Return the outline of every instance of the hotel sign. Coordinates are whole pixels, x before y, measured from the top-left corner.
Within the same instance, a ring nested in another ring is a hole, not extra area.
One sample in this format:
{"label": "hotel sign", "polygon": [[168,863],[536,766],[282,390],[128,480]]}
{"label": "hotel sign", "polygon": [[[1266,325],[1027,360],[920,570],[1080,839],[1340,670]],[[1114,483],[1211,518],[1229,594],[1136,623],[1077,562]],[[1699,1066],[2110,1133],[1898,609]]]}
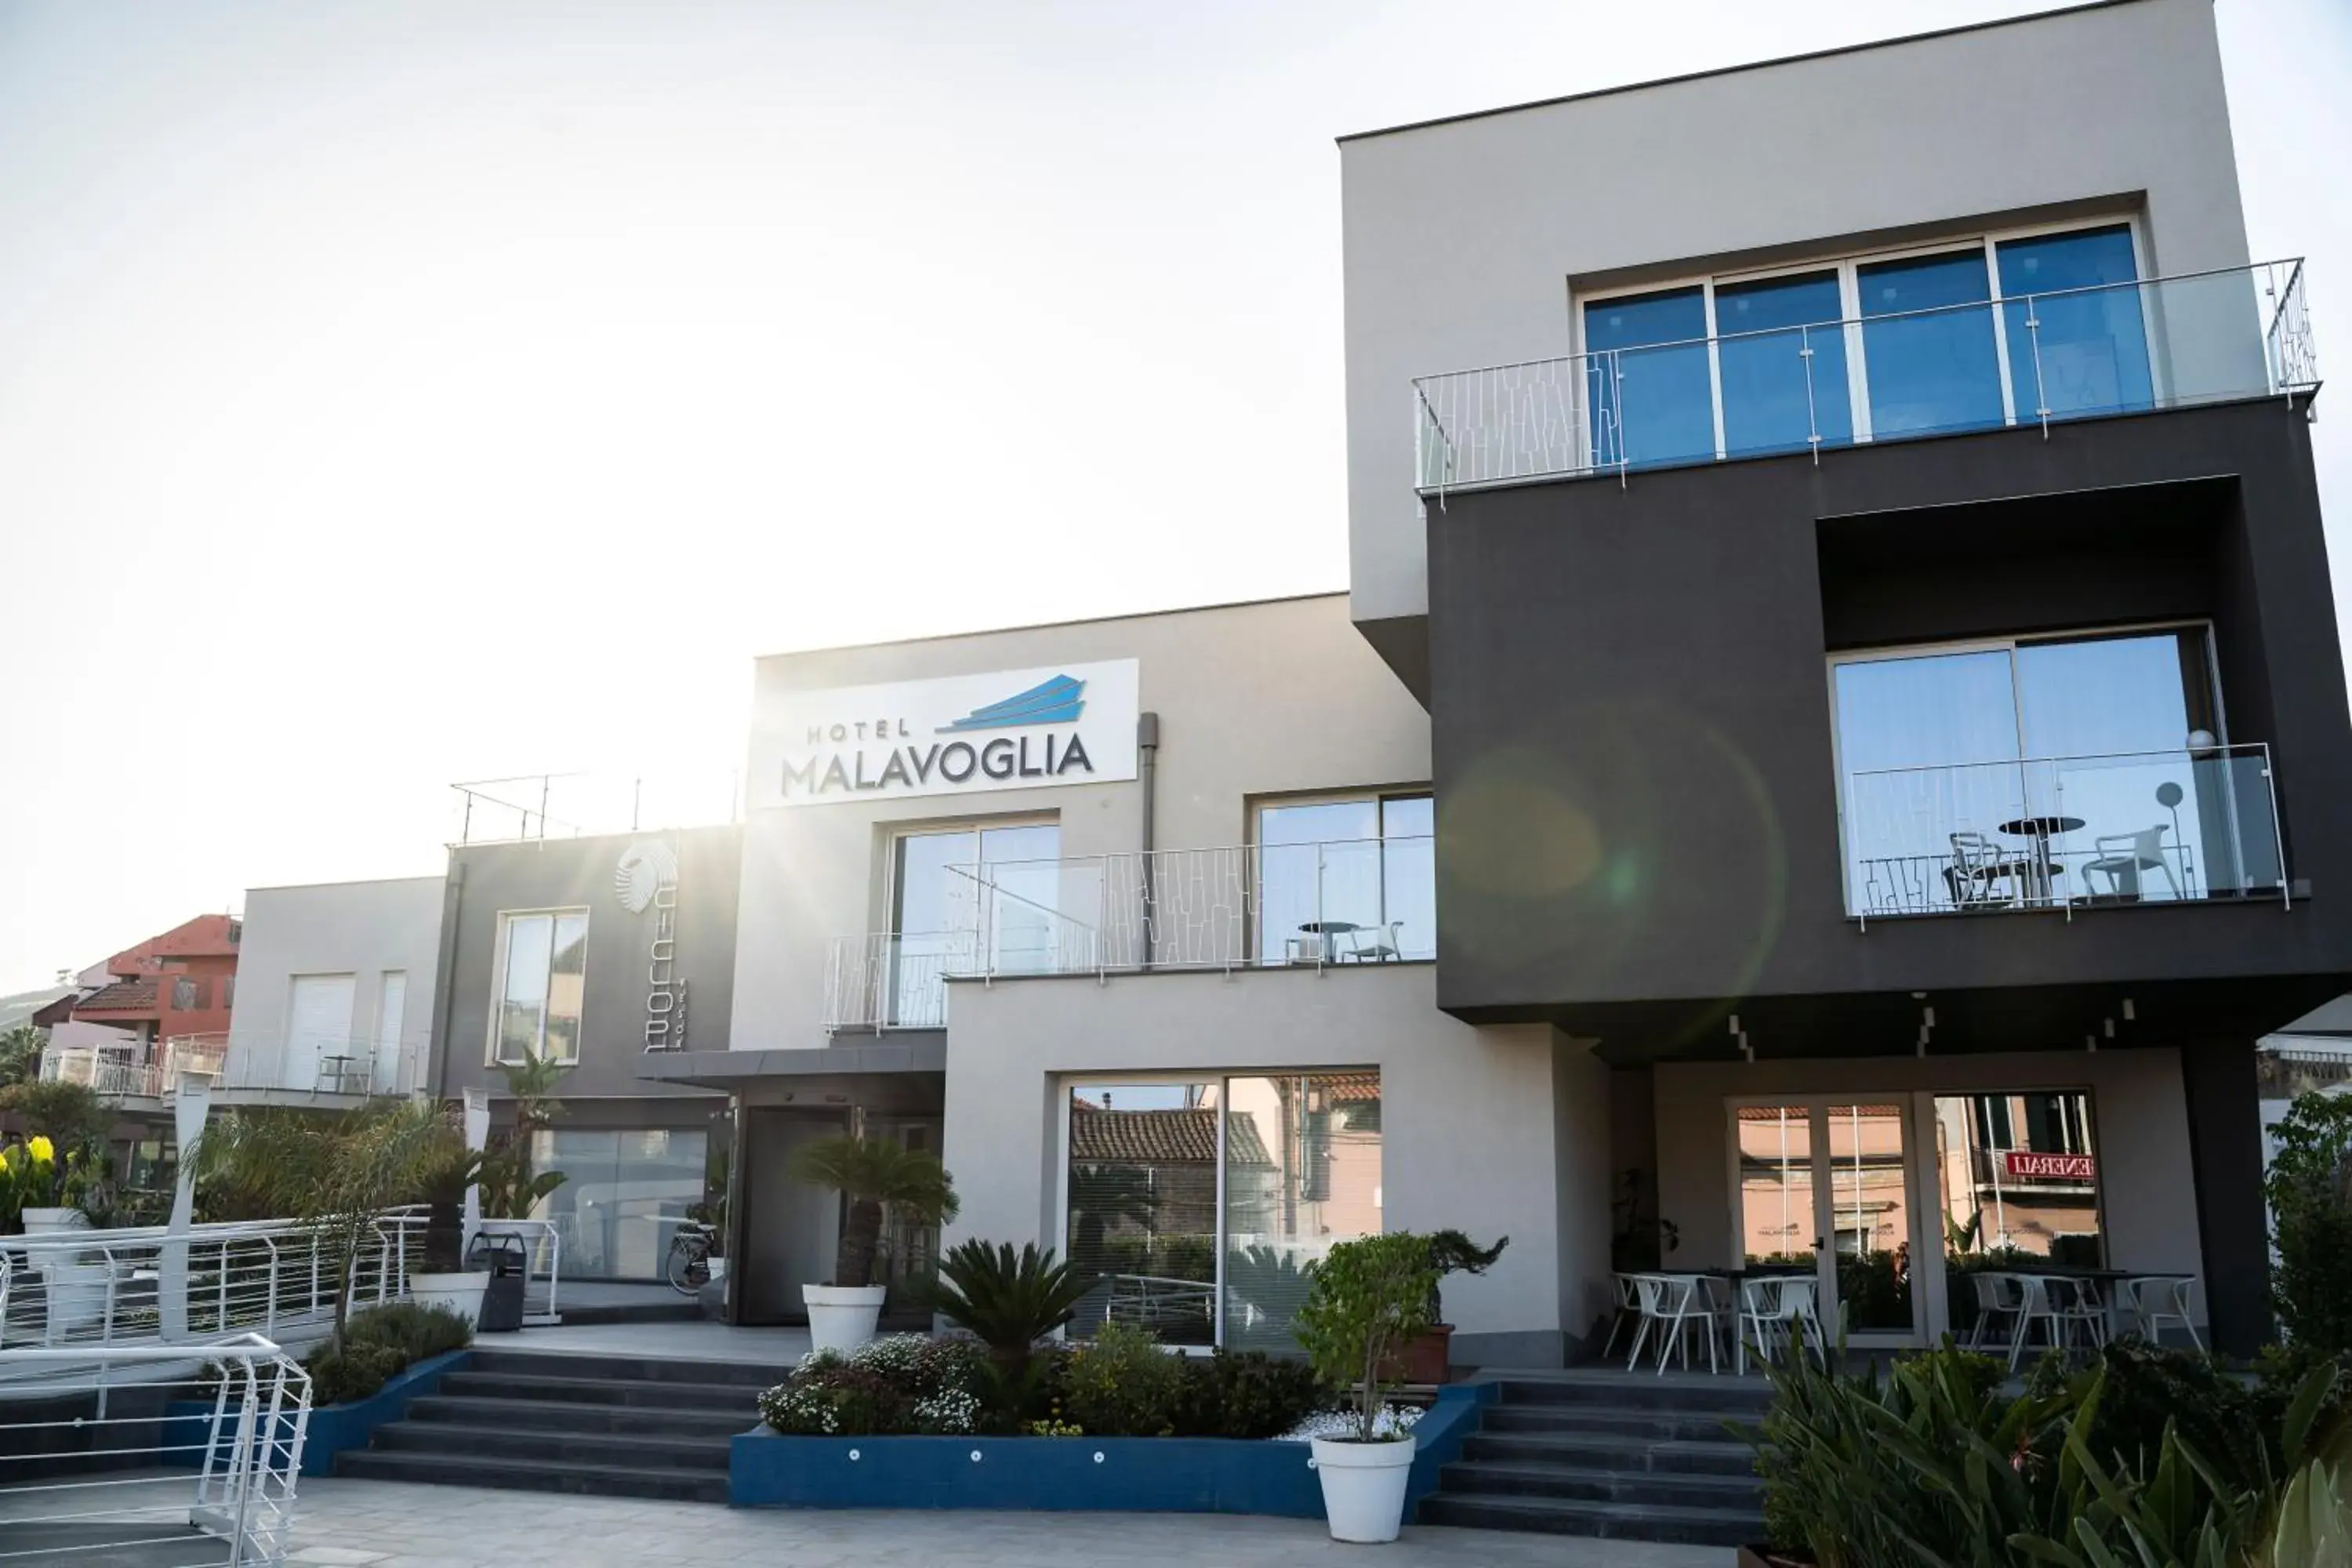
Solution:
{"label": "hotel sign", "polygon": [[657,837],[635,840],[624,851],[615,869],[614,894],[626,911],[647,921],[644,1050],[649,1052],[686,1049],[688,980],[677,973],[675,950],[678,862],[673,845]]}
{"label": "hotel sign", "polygon": [[2007,1151],[2003,1155],[2005,1172],[2011,1179],[2090,1181],[2095,1179],[2095,1158],[2088,1154],[2039,1152],[2025,1151]]}
{"label": "hotel sign", "polygon": [[1127,659],[779,695],[761,702],[751,737],[750,807],[758,808],[1127,781],[1137,777],[1136,730],[1139,708],[1138,660]]}

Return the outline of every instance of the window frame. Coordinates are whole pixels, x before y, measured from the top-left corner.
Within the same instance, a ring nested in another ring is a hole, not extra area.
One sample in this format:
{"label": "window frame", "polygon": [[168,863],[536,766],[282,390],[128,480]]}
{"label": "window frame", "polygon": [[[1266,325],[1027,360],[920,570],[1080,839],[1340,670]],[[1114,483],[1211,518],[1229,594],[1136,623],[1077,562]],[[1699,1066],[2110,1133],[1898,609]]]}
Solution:
{"label": "window frame", "polygon": [[[1859,286],[1859,269],[1874,265],[1979,251],[1986,269],[1988,297],[1985,305],[1992,322],[2003,412],[2002,429],[2035,421],[2036,412],[2016,409],[2003,305],[2024,296],[2005,296],[2001,290],[1998,247],[2005,242],[2123,227],[2128,232],[2137,281],[2153,282],[2143,214],[2133,208],[2030,224],[1968,228],[1945,237],[1858,251],[1834,251],[1756,268],[1682,273],[1641,283],[1569,290],[1570,357],[1589,354],[1585,310],[1594,303],[1696,288],[1702,292],[1715,439],[1714,461],[1727,460],[1716,289],[1833,271],[1838,282],[1853,445],[1868,445],[1875,438],[1872,425]],[[2151,394],[2158,406],[2165,405],[2161,374],[2150,354]],[[1579,438],[1590,448],[1592,439],[1589,416]]]}
{"label": "window frame", "polygon": [[[1270,809],[1369,804],[1374,808],[1375,832],[1370,840],[1318,840],[1309,842],[1372,842],[1381,845],[1379,883],[1381,916],[1385,921],[1388,905],[1388,835],[1385,830],[1385,808],[1391,801],[1430,800],[1433,824],[1428,842],[1434,843],[1434,785],[1423,784],[1343,789],[1250,796],[1245,802],[1245,849],[1257,859],[1257,871],[1244,889],[1249,963],[1256,967],[1276,963],[1264,951],[1263,911],[1256,906],[1264,884],[1265,850],[1293,846],[1266,846],[1262,834],[1263,813]],[[1398,836],[1401,842],[1419,841],[1422,836]],[[1406,959],[1400,955],[1398,962],[1433,962],[1433,952],[1431,959]]]}
{"label": "window frame", "polygon": [[[549,982],[552,981],[552,920],[569,915],[578,915],[583,923],[581,982],[581,1041],[568,1065],[577,1066],[584,1057],[588,964],[587,932],[593,931],[591,905],[564,905],[498,910],[486,1034],[485,1066],[495,1068],[521,1065],[520,1059],[505,1059],[499,1053],[502,1015],[508,981],[510,934],[515,920],[543,916],[551,919]],[[543,1014],[538,1041],[543,1048],[548,1036]]]}
{"label": "window frame", "polygon": [[903,841],[911,837],[966,834],[973,836],[975,857],[981,853],[980,836],[995,829],[1052,826],[1058,830],[1062,825],[1059,810],[1028,811],[994,816],[916,820],[878,824],[883,836],[879,868],[880,923],[873,929],[880,934],[901,938],[908,933],[899,930],[902,910],[900,881]]}

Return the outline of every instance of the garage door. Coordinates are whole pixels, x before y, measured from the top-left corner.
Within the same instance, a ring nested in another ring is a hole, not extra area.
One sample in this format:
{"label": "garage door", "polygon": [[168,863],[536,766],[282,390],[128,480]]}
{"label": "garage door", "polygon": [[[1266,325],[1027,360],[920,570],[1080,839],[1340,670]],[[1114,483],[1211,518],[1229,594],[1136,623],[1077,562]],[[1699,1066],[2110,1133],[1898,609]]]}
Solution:
{"label": "garage door", "polygon": [[318,1089],[322,1058],[350,1056],[353,1032],[354,975],[348,974],[292,976],[286,1051],[278,1083],[285,1088],[306,1090]]}

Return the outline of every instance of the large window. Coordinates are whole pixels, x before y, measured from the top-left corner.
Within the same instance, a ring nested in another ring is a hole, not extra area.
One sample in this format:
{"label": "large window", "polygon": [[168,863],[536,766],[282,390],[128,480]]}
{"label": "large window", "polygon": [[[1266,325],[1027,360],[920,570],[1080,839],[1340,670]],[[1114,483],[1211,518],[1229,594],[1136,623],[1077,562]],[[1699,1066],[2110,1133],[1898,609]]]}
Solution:
{"label": "large window", "polygon": [[495,1063],[519,1063],[529,1054],[567,1062],[578,1061],[583,1008],[588,910],[570,910],[502,914],[497,956],[498,988],[493,1005],[490,1059]]}
{"label": "large window", "polygon": [[534,1216],[555,1222],[561,1239],[562,1273],[568,1278],[652,1279],[658,1278],[677,1225],[706,1195],[708,1137],[703,1130],[603,1130],[560,1127],[538,1130],[532,1136],[530,1152],[534,1172],[562,1171],[568,1179],[539,1205]]}
{"label": "large window", "polygon": [[2117,224],[2091,229],[1979,237],[1918,253],[1853,258],[1763,277],[1703,280],[1660,289],[1587,299],[1581,311],[1585,405],[1595,467],[1666,465],[2074,416],[2145,410],[2157,401],[2132,226]]}
{"label": "large window", "polygon": [[1852,909],[1864,913],[1983,904],[2233,897],[2277,885],[2279,868],[2265,759],[2260,750],[2226,744],[2207,627],[2200,626],[1840,656],[1832,668]]}
{"label": "large window", "polygon": [[2039,1263],[2090,1268],[2107,1267],[2100,1191],[2100,1171],[2088,1092],[2081,1089],[2036,1089],[1940,1095],[1935,1100],[1937,1183],[1946,1243],[1949,1310],[1954,1327],[1964,1331],[1976,1314],[1975,1274]]}
{"label": "large window", "polygon": [[1056,952],[1076,940],[1075,923],[1060,914],[1062,871],[1058,825],[1049,822],[929,829],[901,833],[893,840],[891,861],[891,1023],[902,1026],[935,1026],[944,1022],[943,975],[986,960],[991,973],[1040,973],[1054,970]]}
{"label": "large window", "polygon": [[1433,874],[1433,802],[1427,793],[1263,805],[1256,814],[1258,962],[1359,963],[1434,958],[1436,942]]}
{"label": "large window", "polygon": [[1068,1090],[1065,1251],[1075,1265],[1097,1279],[1071,1329],[1084,1338],[1108,1321],[1145,1325],[1167,1343],[1295,1350],[1291,1326],[1305,1292],[1305,1270],[1335,1243],[1381,1230],[1381,1076],[1366,1070],[1074,1083]]}

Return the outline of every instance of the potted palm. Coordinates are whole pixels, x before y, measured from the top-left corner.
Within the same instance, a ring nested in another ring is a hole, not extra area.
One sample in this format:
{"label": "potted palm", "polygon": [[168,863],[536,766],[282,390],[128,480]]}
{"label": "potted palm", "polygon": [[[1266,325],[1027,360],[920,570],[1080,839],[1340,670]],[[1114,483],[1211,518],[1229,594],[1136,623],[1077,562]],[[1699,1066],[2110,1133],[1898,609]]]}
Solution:
{"label": "potted palm", "polygon": [[803,1287],[814,1349],[849,1352],[873,1339],[887,1288],[877,1280],[885,1221],[894,1218],[909,1226],[929,1230],[953,1219],[960,1209],[950,1175],[933,1154],[911,1150],[889,1138],[844,1134],[804,1144],[795,1152],[788,1168],[789,1179],[836,1191],[846,1203],[831,1281]]}
{"label": "potted palm", "polygon": [[417,1187],[425,1205],[422,1268],[408,1275],[409,1294],[420,1304],[453,1313],[478,1329],[490,1276],[487,1268],[467,1268],[463,1256],[465,1194],[484,1177],[485,1154],[466,1148],[462,1133],[444,1117],[439,1117],[437,1132],[422,1142],[417,1154]]}
{"label": "potted palm", "polygon": [[1313,1438],[1312,1461],[1318,1475],[1331,1538],[1348,1542],[1384,1542],[1397,1539],[1415,1446],[1412,1433],[1384,1418],[1394,1370],[1404,1346],[1429,1327],[1430,1301],[1438,1279],[1426,1237],[1404,1231],[1338,1243],[1312,1270],[1306,1300],[1296,1316],[1296,1334],[1319,1374],[1337,1386],[1354,1388],[1349,1403],[1349,1428],[1339,1436]]}

